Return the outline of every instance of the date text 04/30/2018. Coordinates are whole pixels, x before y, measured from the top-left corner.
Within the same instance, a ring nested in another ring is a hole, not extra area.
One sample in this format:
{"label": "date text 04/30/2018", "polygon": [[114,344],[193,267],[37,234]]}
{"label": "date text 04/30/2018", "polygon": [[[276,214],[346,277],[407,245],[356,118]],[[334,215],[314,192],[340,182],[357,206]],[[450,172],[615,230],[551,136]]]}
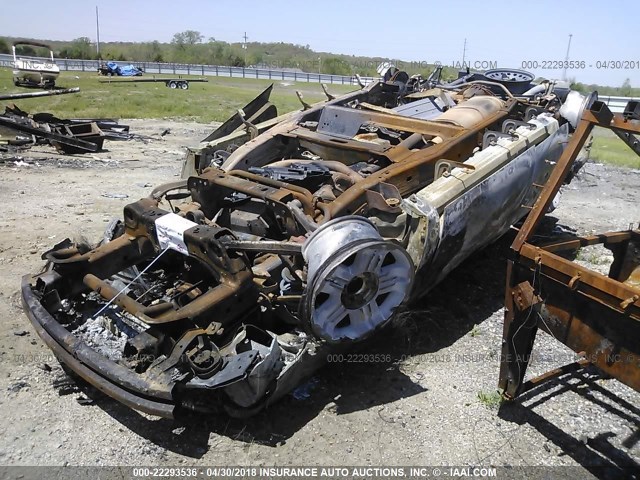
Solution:
{"label": "date text 04/30/2018", "polygon": [[614,69],[623,70],[640,69],[640,60],[598,60],[589,62],[582,60],[526,60],[521,62],[521,68],[526,69],[539,69],[543,70],[548,69],[566,69],[575,70],[591,68],[600,69]]}

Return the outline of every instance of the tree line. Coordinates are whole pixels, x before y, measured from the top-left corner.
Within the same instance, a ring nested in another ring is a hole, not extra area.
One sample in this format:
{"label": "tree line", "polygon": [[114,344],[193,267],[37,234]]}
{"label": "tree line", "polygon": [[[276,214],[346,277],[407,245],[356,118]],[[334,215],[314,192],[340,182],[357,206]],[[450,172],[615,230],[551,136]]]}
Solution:
{"label": "tree line", "polygon": [[[87,37],[82,37],[69,41],[45,41],[51,45],[56,57],[62,58],[146,62],[155,62],[220,65],[239,67],[253,67],[277,69],[294,69],[304,72],[343,75],[377,76],[376,69],[381,62],[393,62],[395,60],[381,57],[371,57],[335,54],[313,51],[310,46],[280,42],[260,43],[262,42],[232,43],[218,40],[212,37],[206,39],[199,31],[187,30],[174,34],[169,44],[156,41],[142,42],[101,42],[99,55],[95,43]],[[412,74],[421,74],[426,77],[433,69],[433,65],[421,64],[416,68],[408,68]],[[11,39],[0,39],[0,53],[10,53]],[[457,75],[456,69],[447,67],[444,71],[446,79],[455,79]],[[25,55],[34,55],[33,48],[26,46],[19,49],[18,53]]]}
{"label": "tree line", "polygon": [[[314,51],[307,45],[300,45],[281,42],[262,43],[258,42],[240,43],[230,43],[210,37],[206,39],[200,32],[192,30],[175,33],[170,43],[162,43],[155,40],[147,42],[104,42],[100,44],[100,51],[98,55],[96,45],[87,37],[82,37],[69,41],[47,41],[58,58],[147,62],[156,62],[218,65],[240,67],[256,67],[269,69],[294,69],[304,72],[343,75],[377,76],[376,69],[380,63],[394,60],[381,57],[371,57],[335,54]],[[601,95],[640,96],[640,88],[633,88],[627,78],[620,87],[585,84],[572,80],[572,88],[582,92],[597,90]],[[422,63],[400,62],[399,68],[404,68],[411,74],[421,74],[426,78],[435,66]],[[44,49],[22,46],[17,49],[20,55],[48,56]],[[14,39],[0,39],[0,53],[11,53],[11,44]],[[450,67],[444,67],[443,80],[454,80],[457,76],[457,70]]]}

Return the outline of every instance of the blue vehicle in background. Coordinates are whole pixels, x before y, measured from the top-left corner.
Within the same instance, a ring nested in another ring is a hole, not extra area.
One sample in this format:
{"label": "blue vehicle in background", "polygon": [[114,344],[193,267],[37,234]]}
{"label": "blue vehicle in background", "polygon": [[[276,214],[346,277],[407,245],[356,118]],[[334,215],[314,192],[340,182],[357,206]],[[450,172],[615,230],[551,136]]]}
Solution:
{"label": "blue vehicle in background", "polygon": [[143,76],[143,70],[131,64],[129,65],[120,66],[115,62],[110,61],[100,65],[98,71],[101,75],[110,76]]}

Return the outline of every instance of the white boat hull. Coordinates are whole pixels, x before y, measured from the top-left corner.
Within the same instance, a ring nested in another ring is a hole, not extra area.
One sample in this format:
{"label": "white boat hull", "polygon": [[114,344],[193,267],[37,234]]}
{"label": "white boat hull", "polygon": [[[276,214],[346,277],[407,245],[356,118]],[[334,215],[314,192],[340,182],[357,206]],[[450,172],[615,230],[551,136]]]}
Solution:
{"label": "white boat hull", "polygon": [[13,78],[15,84],[36,84],[40,85],[49,84],[54,84],[60,72],[59,68],[55,63],[33,59],[17,59],[14,63]]}

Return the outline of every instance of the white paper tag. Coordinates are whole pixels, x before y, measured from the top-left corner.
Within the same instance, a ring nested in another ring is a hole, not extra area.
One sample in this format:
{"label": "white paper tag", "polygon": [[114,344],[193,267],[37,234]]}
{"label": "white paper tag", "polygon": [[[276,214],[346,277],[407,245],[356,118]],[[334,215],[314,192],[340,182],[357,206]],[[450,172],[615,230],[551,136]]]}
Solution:
{"label": "white paper tag", "polygon": [[184,240],[184,231],[199,225],[174,213],[169,213],[155,220],[157,239],[162,250],[170,248],[188,256],[188,250]]}

